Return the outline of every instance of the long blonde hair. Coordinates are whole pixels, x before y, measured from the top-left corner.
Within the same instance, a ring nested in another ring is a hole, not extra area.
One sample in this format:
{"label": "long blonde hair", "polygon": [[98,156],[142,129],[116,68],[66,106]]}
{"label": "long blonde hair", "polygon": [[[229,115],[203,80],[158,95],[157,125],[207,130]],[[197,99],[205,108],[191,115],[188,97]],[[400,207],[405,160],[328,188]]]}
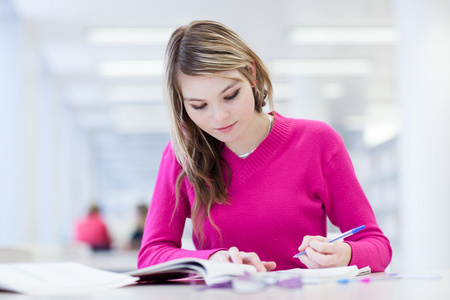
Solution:
{"label": "long blonde hair", "polygon": [[[227,186],[232,177],[229,167],[220,155],[224,143],[222,143],[197,127],[187,114],[183,104],[183,98],[177,76],[179,72],[193,76],[220,76],[218,72],[237,70],[251,82],[255,81],[248,67],[254,63],[256,71],[256,84],[253,90],[256,111],[261,112],[267,100],[271,109],[273,109],[272,86],[267,69],[262,61],[238,35],[222,24],[214,21],[195,21],[185,26],[181,26],[173,32],[166,50],[166,98],[168,103],[171,120],[171,134],[172,146],[176,157],[182,168],[176,183],[176,200],[178,205],[180,198],[180,185],[185,176],[193,186],[195,191],[195,199],[191,217],[193,221],[194,234],[203,242],[204,234],[201,229],[204,219],[208,217],[212,225],[218,230],[210,215],[211,208],[214,203],[228,203]],[[228,174],[228,178],[224,178],[223,174]]]}

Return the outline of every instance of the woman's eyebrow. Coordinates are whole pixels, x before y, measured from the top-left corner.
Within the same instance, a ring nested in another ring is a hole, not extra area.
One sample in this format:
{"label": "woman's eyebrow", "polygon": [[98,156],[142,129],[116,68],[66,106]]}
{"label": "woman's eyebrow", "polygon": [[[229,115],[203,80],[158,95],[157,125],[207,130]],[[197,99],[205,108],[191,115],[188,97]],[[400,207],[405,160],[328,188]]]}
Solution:
{"label": "woman's eyebrow", "polygon": [[231,83],[220,92],[219,96],[223,94],[228,90],[238,83],[240,81],[235,80],[237,81],[234,81]]}
{"label": "woman's eyebrow", "polygon": [[[227,91],[233,87],[240,82],[238,81],[240,80],[235,80],[237,81],[234,81],[225,87],[219,94],[219,96],[223,94]],[[184,98],[183,96],[183,101],[206,101],[202,99],[192,98]]]}
{"label": "woman's eyebrow", "polygon": [[184,98],[183,96],[183,101],[205,101],[205,100],[193,98]]}

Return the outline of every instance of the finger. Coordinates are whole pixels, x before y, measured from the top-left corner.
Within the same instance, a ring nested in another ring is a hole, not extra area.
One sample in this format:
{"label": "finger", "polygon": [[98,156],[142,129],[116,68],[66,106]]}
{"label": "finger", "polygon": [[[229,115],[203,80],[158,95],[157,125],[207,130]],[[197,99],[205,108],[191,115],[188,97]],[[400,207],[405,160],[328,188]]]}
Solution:
{"label": "finger", "polygon": [[230,262],[228,252],[223,250],[217,252],[212,255],[211,254],[210,260],[212,260],[222,262]]}
{"label": "finger", "polygon": [[308,247],[310,242],[313,238],[313,236],[311,236],[305,235],[303,239],[301,244],[298,248],[298,250],[302,252],[303,251]]}
{"label": "finger", "polygon": [[319,252],[325,254],[332,254],[337,252],[338,250],[338,243],[329,243],[328,240],[322,241],[324,240],[321,241],[317,239],[312,239],[309,245],[309,246],[315,250],[317,252]]}
{"label": "finger", "polygon": [[[299,259],[307,268],[312,269],[317,269],[322,267],[314,261],[307,255],[303,255],[299,257]],[[307,248],[308,250],[311,248]]]}
{"label": "finger", "polygon": [[330,260],[327,262],[331,265],[326,266],[329,267],[348,266],[351,260],[352,256],[352,249],[350,245],[348,243],[344,242],[340,242],[335,243],[332,243],[334,247],[329,251],[332,251],[326,255],[330,256]]}
{"label": "finger", "polygon": [[242,256],[241,258],[241,253],[239,251],[237,247],[231,247],[228,251],[230,257],[230,261],[234,263],[241,264],[243,263]]}
{"label": "finger", "polygon": [[316,240],[324,242],[328,242],[329,240],[328,238],[321,236],[314,236],[314,240]]}
{"label": "finger", "polygon": [[269,262],[263,261],[262,262],[267,271],[271,271],[275,269],[276,267],[276,263],[272,261]]}
{"label": "finger", "polygon": [[306,254],[307,258],[313,262],[312,264],[315,265],[315,268],[319,268],[328,267],[334,266],[336,258],[336,255],[329,254],[325,254],[315,251],[313,248],[309,247],[306,250]]}
{"label": "finger", "polygon": [[266,272],[267,270],[265,266],[261,261],[259,257],[256,253],[251,253],[241,252],[241,253],[243,260],[244,263],[252,265],[256,268],[258,272]]}
{"label": "finger", "polygon": [[298,249],[299,251],[303,251],[307,248],[306,247],[310,246],[311,242],[314,240],[320,241],[323,242],[328,241],[328,239],[322,236],[305,236],[303,239],[302,243]]}

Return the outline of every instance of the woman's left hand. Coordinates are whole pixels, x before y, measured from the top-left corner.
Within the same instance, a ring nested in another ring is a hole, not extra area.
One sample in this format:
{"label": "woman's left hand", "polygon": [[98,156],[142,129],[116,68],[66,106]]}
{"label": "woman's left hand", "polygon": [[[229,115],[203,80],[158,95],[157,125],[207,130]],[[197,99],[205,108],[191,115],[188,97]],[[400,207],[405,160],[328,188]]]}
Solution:
{"label": "woman's left hand", "polygon": [[337,242],[329,243],[327,238],[320,236],[305,236],[298,250],[301,252],[306,250],[306,254],[299,256],[300,261],[310,269],[325,268],[331,267],[348,266],[352,257],[352,250],[350,244],[343,242]]}
{"label": "woman's left hand", "polygon": [[239,251],[237,247],[231,247],[228,251],[224,250],[221,250],[214,253],[209,257],[209,260],[215,261],[236,263],[239,264],[247,264],[252,265],[256,268],[258,272],[264,272],[273,270],[276,266],[276,263],[272,261],[269,262],[265,261],[261,261],[259,257],[256,253],[252,252],[253,253]]}

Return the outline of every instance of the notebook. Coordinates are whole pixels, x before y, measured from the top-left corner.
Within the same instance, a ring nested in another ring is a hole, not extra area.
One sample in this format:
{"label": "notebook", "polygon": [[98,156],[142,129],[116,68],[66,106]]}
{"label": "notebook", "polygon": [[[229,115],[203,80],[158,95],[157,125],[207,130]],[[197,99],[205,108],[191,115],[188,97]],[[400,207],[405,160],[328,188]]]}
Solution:
{"label": "notebook", "polygon": [[371,270],[369,266],[360,269],[354,265],[352,266],[348,266],[328,268],[318,269],[304,269],[296,268],[288,270],[276,271],[276,273],[295,276],[301,276],[303,284],[315,284],[327,282],[345,278],[354,278],[352,277],[367,275],[371,273]]}

